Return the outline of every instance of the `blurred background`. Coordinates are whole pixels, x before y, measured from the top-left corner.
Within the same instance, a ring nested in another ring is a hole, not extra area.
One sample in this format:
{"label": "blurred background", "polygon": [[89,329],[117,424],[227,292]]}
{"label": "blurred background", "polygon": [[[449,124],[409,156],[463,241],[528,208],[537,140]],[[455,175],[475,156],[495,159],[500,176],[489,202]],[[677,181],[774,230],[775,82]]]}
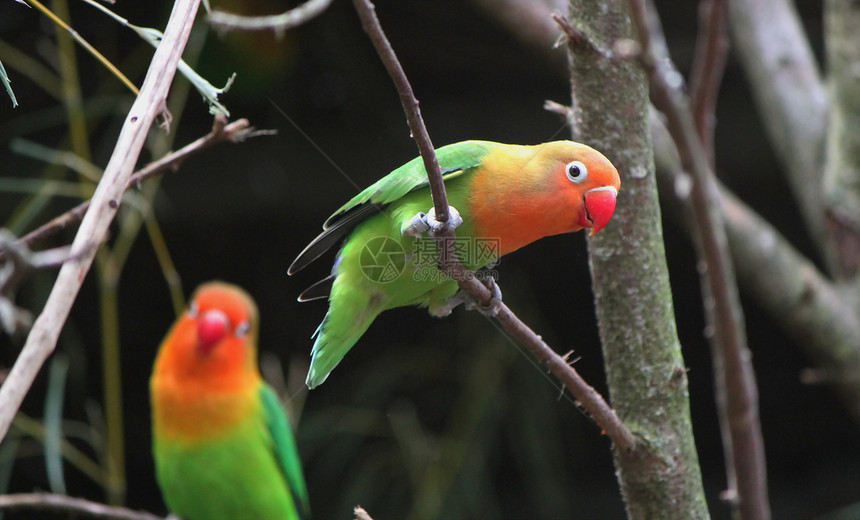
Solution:
{"label": "blurred background", "polygon": [[[297,303],[298,293],[330,272],[333,252],[292,278],[285,273],[290,262],[319,231],[325,218],[362,188],[417,155],[396,92],[360,26],[350,2],[341,1],[309,23],[277,39],[269,33],[219,35],[199,21],[185,56],[200,74],[219,87],[235,71],[237,80],[221,99],[232,115],[278,134],[211,148],[127,198],[100,266],[90,273],[62,334],[52,365],[42,370],[9,437],[0,448],[0,483],[10,492],[52,489],[165,515],[151,461],[148,380],[157,347],[176,315],[170,287],[186,296],[201,282],[217,278],[241,285],[257,299],[261,313],[260,347],[267,373],[273,373],[295,422],[315,518],[348,518],[358,503],[378,520],[405,518],[625,518],[607,440],[533,360],[480,314],[458,310],[442,321],[412,307],[383,313],[322,386],[310,393],[303,385],[313,333],[326,310],[325,302]],[[563,49],[539,52],[521,42],[473,2],[448,0],[379,1],[377,13],[412,83],[435,145],[476,138],[528,145],[570,136],[559,117],[542,109],[544,101],[571,102]],[[59,69],[70,60],[58,57],[55,27],[35,9],[0,0],[0,53],[20,106],[0,98],[0,223],[21,235],[78,203],[94,183],[46,160],[48,150],[89,149],[92,163],[104,167],[133,96],[87,54],[76,48],[73,61],[80,83],[81,105],[70,118],[61,101],[65,91],[38,68]],[[835,511],[860,502],[860,434],[827,386],[802,384],[800,375],[810,362],[753,303],[743,300],[757,375],[774,519],[860,519],[859,505],[837,517]],[[560,353],[575,350],[577,370],[602,393],[606,393],[590,287],[584,236],[579,234],[547,238],[502,259],[497,271],[506,304]],[[716,147],[718,172],[723,181],[806,253],[810,250],[788,191],[760,125],[741,70],[731,55],[717,108]],[[689,373],[693,425],[710,509],[714,519],[730,518],[719,498],[725,480],[695,260],[683,227],[666,216],[664,229],[679,332]],[[139,86],[153,50],[133,33],[79,0],[52,2],[57,13],[66,4],[74,28]],[[173,91],[171,134],[153,130],[140,165],[208,133],[212,119],[199,95],[180,77]],[[657,2],[675,61],[685,73],[691,61],[696,27],[696,3]],[[60,469],[47,463],[39,437],[62,417],[69,443],[99,467],[67,460]],[[171,4],[121,1],[110,8],[138,26],[164,28]],[[56,272],[38,272],[26,280],[18,295],[18,304],[37,312],[45,301]],[[229,0],[214,5],[254,15],[281,12],[298,3],[284,0]],[[821,56],[821,2],[797,2],[810,38]],[[123,463],[107,477],[105,438],[119,431]],[[0,335],[0,368],[9,369],[23,342]],[[85,144],[75,143],[70,121],[83,116]],[[70,243],[74,229],[39,244],[37,249]],[[33,199],[45,179],[57,179],[52,197]]]}

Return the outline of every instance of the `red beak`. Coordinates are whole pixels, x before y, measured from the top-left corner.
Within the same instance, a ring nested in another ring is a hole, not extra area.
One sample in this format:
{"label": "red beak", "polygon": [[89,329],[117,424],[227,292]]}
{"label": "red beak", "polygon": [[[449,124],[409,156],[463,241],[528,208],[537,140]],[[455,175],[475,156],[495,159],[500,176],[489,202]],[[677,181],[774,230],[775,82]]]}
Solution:
{"label": "red beak", "polygon": [[198,350],[205,354],[212,350],[212,348],[226,336],[229,330],[229,319],[223,312],[217,309],[212,309],[201,314],[197,320],[197,332],[198,338],[197,342]]}
{"label": "red beak", "polygon": [[593,235],[603,229],[609,221],[614,211],[616,203],[617,191],[613,186],[605,186],[603,187],[595,188],[585,193],[583,200],[583,204],[585,211],[585,218],[590,224],[591,231],[590,235]]}

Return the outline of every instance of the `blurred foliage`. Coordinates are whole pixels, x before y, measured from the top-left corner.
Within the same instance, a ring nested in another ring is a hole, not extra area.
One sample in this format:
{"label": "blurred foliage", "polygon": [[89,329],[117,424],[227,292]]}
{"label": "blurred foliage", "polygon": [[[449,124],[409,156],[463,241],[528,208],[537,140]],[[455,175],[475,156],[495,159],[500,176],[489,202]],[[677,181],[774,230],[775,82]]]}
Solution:
{"label": "blurred foliage", "polygon": [[[184,57],[199,74],[218,82],[237,73],[236,83],[221,99],[233,115],[280,133],[238,145],[220,145],[128,195],[99,264],[83,287],[57,349],[69,362],[63,385],[58,368],[42,371],[12,432],[0,447],[0,486],[9,491],[43,490],[60,481],[70,495],[120,500],[135,508],[165,513],[154,479],[150,451],[148,378],[157,347],[187,292],[203,281],[221,278],[244,286],[261,305],[261,351],[273,353],[288,369],[281,387],[298,426],[297,436],[316,518],[348,518],[357,503],[376,518],[624,518],[607,441],[530,359],[481,315],[459,311],[440,321],[417,309],[385,312],[321,387],[309,393],[302,385],[313,331],[325,312],[324,304],[295,302],[300,291],[329,272],[331,256],[291,279],[285,269],[333,210],[363,187],[416,155],[396,94],[347,2],[336,2],[325,14],[279,40],[267,33],[216,35],[200,21]],[[89,193],[94,182],[53,154],[100,167],[106,163],[132,96],[109,72],[77,47],[63,58],[57,29],[34,10],[0,0],[0,59],[15,82],[19,108],[0,103],[0,223],[20,235],[57,215]],[[378,12],[418,96],[436,146],[472,138],[531,144],[569,136],[556,116],[541,110],[544,100],[569,101],[567,79],[545,58],[522,46],[467,1],[378,1]],[[755,353],[775,518],[812,518],[857,501],[860,477],[857,431],[828,389],[798,382],[807,361],[751,303],[745,301],[750,343]],[[498,269],[506,303],[561,353],[574,348],[579,372],[600,391],[605,391],[582,234],[545,239],[503,259]],[[718,111],[717,154],[726,182],[803,249],[805,238],[792,228],[797,214],[753,114],[739,69],[730,63]],[[728,518],[718,498],[724,482],[695,264],[679,225],[664,222],[680,334],[688,366],[695,432],[713,518]],[[131,32],[78,0],[68,0],[69,24],[137,85],[142,81],[153,49]],[[141,162],[155,158],[208,132],[212,119],[185,79],[177,79],[168,104],[174,117],[170,135],[154,128]],[[689,63],[695,25],[695,6],[658,1],[677,63]],[[110,9],[139,27],[164,27],[170,3],[119,2]],[[44,303],[55,273],[36,273],[22,287],[17,304],[36,311]],[[253,14],[280,12],[296,4],[286,0],[232,1],[212,5]],[[109,466],[108,416],[120,406],[123,469]],[[20,346],[0,336],[0,367],[11,367]],[[805,2],[810,34],[820,34],[820,8]],[[69,76],[72,65],[80,93],[78,107],[70,105]],[[35,246],[45,248],[70,242],[74,229]],[[49,191],[59,186],[77,186],[63,197]],[[732,173],[756,171],[756,183]],[[36,153],[21,153],[24,142],[37,144]],[[113,343],[113,358],[100,346]]]}

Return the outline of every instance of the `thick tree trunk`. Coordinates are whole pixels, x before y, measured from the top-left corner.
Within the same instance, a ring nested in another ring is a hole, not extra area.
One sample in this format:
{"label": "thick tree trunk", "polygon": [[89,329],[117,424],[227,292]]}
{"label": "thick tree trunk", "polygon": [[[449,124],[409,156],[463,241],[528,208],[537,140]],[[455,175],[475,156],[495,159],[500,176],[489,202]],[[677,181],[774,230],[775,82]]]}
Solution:
{"label": "thick tree trunk", "polygon": [[675,327],[673,307],[664,250],[648,120],[648,88],[645,75],[635,60],[609,59],[614,43],[634,36],[624,0],[572,0],[569,19],[591,45],[570,40],[573,101],[570,117],[574,138],[604,152],[621,172],[622,184],[614,219],[599,235],[589,239],[590,261],[611,401],[623,422],[641,439],[633,451],[615,450],[617,473],[630,519],[682,518],[709,519],[690,420],[686,372]]}

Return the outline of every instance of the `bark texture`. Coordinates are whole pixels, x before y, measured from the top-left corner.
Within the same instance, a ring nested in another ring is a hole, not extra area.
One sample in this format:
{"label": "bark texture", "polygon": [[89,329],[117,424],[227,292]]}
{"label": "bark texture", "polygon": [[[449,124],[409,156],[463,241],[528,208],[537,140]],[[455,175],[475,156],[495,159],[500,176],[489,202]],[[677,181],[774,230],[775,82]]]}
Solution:
{"label": "bark texture", "polygon": [[621,172],[622,186],[613,222],[588,242],[599,324],[612,405],[626,425],[640,439],[634,450],[615,450],[617,474],[630,519],[661,518],[708,519],[709,515],[704,498],[697,455],[690,422],[687,380],[674,320],[674,311],[665,259],[648,120],[648,88],[645,75],[636,61],[619,58],[612,48],[620,41],[634,38],[625,1],[572,0],[569,20],[591,45],[570,42],[573,105],[569,116],[575,140],[591,145],[605,153]]}

